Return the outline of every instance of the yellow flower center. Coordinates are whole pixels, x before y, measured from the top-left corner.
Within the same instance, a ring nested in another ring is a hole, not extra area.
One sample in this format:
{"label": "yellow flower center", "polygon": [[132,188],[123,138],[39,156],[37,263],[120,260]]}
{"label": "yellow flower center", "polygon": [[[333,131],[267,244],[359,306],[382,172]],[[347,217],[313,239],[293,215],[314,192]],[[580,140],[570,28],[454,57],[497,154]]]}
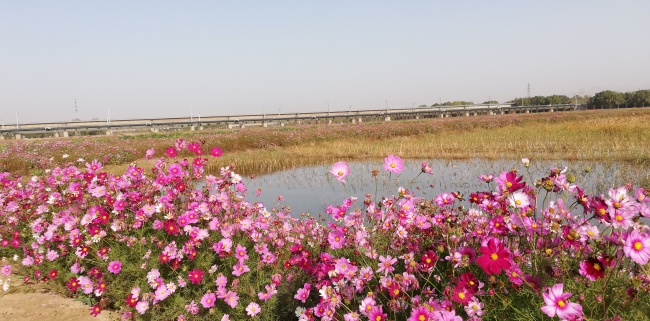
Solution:
{"label": "yellow flower center", "polygon": [[338,174],[340,176],[344,175],[343,174],[343,171],[339,171]]}
{"label": "yellow flower center", "polygon": [[396,167],[395,163],[391,163],[390,166],[391,168],[395,168]]}
{"label": "yellow flower center", "polygon": [[637,241],[636,243],[635,241],[633,248],[634,246],[634,249],[638,251],[642,249],[643,248],[643,244],[641,242]]}
{"label": "yellow flower center", "polygon": [[508,188],[512,187],[512,183],[510,182],[506,182],[505,186],[506,184],[506,188],[507,186]]}
{"label": "yellow flower center", "polygon": [[494,253],[490,255],[490,257],[492,260],[496,260],[498,259],[498,255],[495,253]]}
{"label": "yellow flower center", "polygon": [[613,207],[617,209],[621,207],[621,203],[619,202],[615,202],[613,205]]}
{"label": "yellow flower center", "polygon": [[557,304],[560,308],[564,308],[566,305],[566,304],[563,300],[559,300],[557,303]]}
{"label": "yellow flower center", "polygon": [[597,263],[595,263],[594,265],[593,263],[593,268],[598,271],[601,270],[601,266]]}
{"label": "yellow flower center", "polygon": [[521,205],[521,200],[515,200],[515,204],[517,205]]}
{"label": "yellow flower center", "polygon": [[458,296],[461,300],[465,299],[466,296],[465,293],[461,292],[459,294],[458,292]]}
{"label": "yellow flower center", "polygon": [[418,318],[419,321],[426,321],[426,317],[424,315],[420,315]]}

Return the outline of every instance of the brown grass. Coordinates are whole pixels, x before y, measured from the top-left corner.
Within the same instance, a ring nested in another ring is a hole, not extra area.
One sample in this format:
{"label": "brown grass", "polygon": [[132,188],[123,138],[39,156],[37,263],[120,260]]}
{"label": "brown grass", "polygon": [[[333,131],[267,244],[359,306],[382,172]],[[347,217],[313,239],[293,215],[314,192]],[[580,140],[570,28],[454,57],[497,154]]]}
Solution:
{"label": "brown grass", "polygon": [[[647,144],[650,140],[650,109],[624,109],[534,114],[526,114],[417,120],[335,125],[300,125],[281,128],[252,128],[224,131],[158,134],[104,138],[85,138],[98,140],[97,148],[101,149],[102,144],[125,146],[136,150],[135,157],[127,158],[108,167],[109,172],[120,173],[132,162],[150,169],[152,163],[138,158],[149,148],[154,147],[158,157],[179,137],[192,141],[205,140],[206,152],[213,146],[220,146],[224,151],[224,156],[212,161],[208,171],[213,172],[226,165],[235,165],[241,174],[262,174],[293,167],[331,163],[337,160],[353,160],[375,158],[382,158],[389,154],[395,154],[406,158],[427,159],[439,158],[450,159],[482,158],[493,159],[512,159],[524,157],[535,159],[551,159],[628,162],[635,165],[647,166],[650,162],[650,156]],[[59,156],[64,151],[44,148],[44,152]],[[84,151],[86,160],[92,159],[93,151]],[[76,159],[75,150],[70,150],[71,159]],[[4,144],[16,143],[6,140]],[[183,154],[189,158],[193,155]]]}

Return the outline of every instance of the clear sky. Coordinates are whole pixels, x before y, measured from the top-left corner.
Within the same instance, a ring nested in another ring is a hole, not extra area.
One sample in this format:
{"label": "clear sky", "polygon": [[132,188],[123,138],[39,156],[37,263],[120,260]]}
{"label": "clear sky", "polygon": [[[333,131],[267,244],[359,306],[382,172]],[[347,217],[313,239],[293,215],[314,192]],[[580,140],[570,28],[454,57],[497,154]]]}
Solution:
{"label": "clear sky", "polygon": [[650,1],[255,1],[4,1],[0,1],[0,115],[6,124],[14,124],[16,111],[21,122],[69,121],[75,117],[75,98],[81,120],[105,119],[109,108],[112,119],[182,117],[200,112],[201,116],[311,111],[337,110],[381,108],[399,108],[457,100],[484,102],[490,97],[501,102],[526,95],[527,84],[531,83],[531,95],[595,93],[607,89],[626,91],[650,88]]}

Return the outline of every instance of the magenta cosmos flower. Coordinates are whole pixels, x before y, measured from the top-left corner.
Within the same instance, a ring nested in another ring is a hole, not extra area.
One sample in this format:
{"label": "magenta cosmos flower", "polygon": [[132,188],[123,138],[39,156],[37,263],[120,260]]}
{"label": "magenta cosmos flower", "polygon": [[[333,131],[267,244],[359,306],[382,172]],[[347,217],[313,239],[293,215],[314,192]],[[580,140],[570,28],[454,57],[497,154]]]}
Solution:
{"label": "magenta cosmos flower", "polygon": [[397,174],[401,172],[404,168],[404,163],[402,159],[398,156],[392,155],[388,155],[384,160],[385,162],[384,167],[386,171]]}
{"label": "magenta cosmos flower", "polygon": [[484,270],[484,272],[490,275],[493,274],[499,274],[502,269],[506,269],[510,268],[511,264],[509,260],[510,254],[502,243],[498,242],[494,239],[490,239],[487,244],[487,246],[482,246],[479,250],[483,255],[476,260],[477,264]]}
{"label": "magenta cosmos flower", "polygon": [[210,154],[214,157],[221,157],[222,155],[222,150],[220,148],[216,147],[211,149]]}
{"label": "magenta cosmos flower", "polygon": [[624,247],[624,251],[625,255],[631,258],[635,262],[641,265],[647,264],[650,259],[650,238],[647,234],[639,232],[639,230],[635,229],[630,234],[627,238]]}
{"label": "magenta cosmos flower", "polygon": [[582,306],[579,304],[566,301],[572,294],[563,292],[563,284],[555,284],[549,291],[549,293],[543,293],[543,298],[546,304],[546,306],[541,307],[541,310],[551,318],[557,314],[558,317],[563,320],[576,318],[582,315]]}
{"label": "magenta cosmos flower", "polygon": [[331,174],[335,176],[336,179],[343,183],[345,183],[345,177],[347,177],[350,173],[350,169],[347,163],[345,162],[336,162],[338,163],[334,163],[330,171]]}
{"label": "magenta cosmos flower", "polygon": [[119,261],[113,261],[109,263],[108,267],[108,271],[114,274],[118,274],[121,270],[122,266],[122,263]]}

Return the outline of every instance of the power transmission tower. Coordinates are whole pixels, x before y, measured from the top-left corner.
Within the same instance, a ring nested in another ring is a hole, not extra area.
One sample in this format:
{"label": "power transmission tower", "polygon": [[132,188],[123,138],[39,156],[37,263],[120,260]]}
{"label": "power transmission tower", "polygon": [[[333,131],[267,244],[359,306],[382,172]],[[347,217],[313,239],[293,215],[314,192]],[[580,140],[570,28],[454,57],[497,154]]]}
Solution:
{"label": "power transmission tower", "polygon": [[527,90],[528,96],[529,101],[530,99],[530,83],[528,83]]}

